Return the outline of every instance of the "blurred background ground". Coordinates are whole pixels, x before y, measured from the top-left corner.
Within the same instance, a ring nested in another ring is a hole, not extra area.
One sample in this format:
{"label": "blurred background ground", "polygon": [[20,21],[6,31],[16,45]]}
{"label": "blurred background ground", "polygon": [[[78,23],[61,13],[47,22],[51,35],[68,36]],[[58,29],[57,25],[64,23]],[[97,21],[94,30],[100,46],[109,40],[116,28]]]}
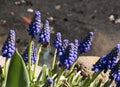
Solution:
{"label": "blurred background ground", "polygon": [[[21,16],[24,16],[30,19],[33,17],[34,11],[39,10],[41,13],[42,19],[42,23],[46,19],[50,20],[50,24],[52,29],[52,40],[54,35],[58,31],[62,33],[62,38],[67,38],[71,41],[73,41],[76,37],[79,41],[80,40],[89,32],[93,30],[94,34],[92,49],[86,54],[84,55],[100,56],[105,54],[110,50],[118,43],[120,42],[120,33],[119,35],[120,29],[119,19],[120,15],[120,0],[71,0],[24,0],[24,3],[23,0],[0,0],[0,47],[3,42],[4,42],[9,29],[15,29],[16,33],[16,43],[17,49],[18,47],[20,51],[28,44],[29,38],[28,33],[27,35],[26,29],[28,28],[28,24],[24,22]],[[117,23],[115,20],[117,20],[118,19]]]}

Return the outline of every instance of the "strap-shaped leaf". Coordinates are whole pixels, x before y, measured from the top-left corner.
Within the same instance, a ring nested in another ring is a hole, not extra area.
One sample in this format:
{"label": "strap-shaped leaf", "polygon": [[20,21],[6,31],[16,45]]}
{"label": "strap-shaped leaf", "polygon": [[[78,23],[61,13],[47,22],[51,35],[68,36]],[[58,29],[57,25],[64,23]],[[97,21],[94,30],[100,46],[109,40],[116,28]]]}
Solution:
{"label": "strap-shaped leaf", "polygon": [[102,79],[98,79],[100,80],[96,80],[91,83],[89,87],[101,87]]}
{"label": "strap-shaped leaf", "polygon": [[10,66],[9,67],[7,76],[6,83],[5,87],[29,87],[29,79],[27,70],[25,64],[20,55],[16,50],[10,62]]}
{"label": "strap-shaped leaf", "polygon": [[102,81],[102,80],[101,78],[98,82],[96,87],[101,87]]}

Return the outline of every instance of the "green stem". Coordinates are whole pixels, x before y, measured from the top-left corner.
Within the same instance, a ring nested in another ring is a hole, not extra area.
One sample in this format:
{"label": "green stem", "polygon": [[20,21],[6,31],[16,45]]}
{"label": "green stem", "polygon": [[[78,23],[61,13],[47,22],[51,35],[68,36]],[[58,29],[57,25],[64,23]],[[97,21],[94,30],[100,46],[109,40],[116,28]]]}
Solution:
{"label": "green stem", "polygon": [[35,63],[34,68],[32,80],[33,80],[36,74],[36,70],[38,65],[39,60],[39,56],[41,52],[42,46],[41,44],[40,46],[37,53],[37,57],[35,58],[37,58]]}
{"label": "green stem", "polygon": [[32,76],[31,67],[31,59],[32,47],[32,42],[33,38],[32,37],[29,43],[28,54],[28,70],[30,81],[32,80]]}
{"label": "green stem", "polygon": [[51,70],[53,70],[55,65],[56,58],[57,48],[54,53],[54,58],[53,58]]}
{"label": "green stem", "polygon": [[59,81],[61,76],[63,73],[65,69],[65,67],[62,67],[62,68],[60,72],[56,78],[57,78],[56,84],[58,84]]}
{"label": "green stem", "polygon": [[1,82],[1,87],[5,87],[5,82],[8,71],[9,64],[10,60],[10,58],[6,58],[5,60],[5,64],[3,70],[2,69]]}
{"label": "green stem", "polygon": [[90,85],[97,77],[102,71],[102,70],[98,72],[93,74],[92,77],[91,81],[90,79],[87,83],[85,83],[84,87],[89,87]]}
{"label": "green stem", "polygon": [[10,59],[6,58],[5,61],[4,72],[3,76],[4,74],[4,77],[6,77],[8,69]]}
{"label": "green stem", "polygon": [[68,75],[69,74],[73,71],[74,67],[76,64],[79,58],[79,56],[74,62],[70,68]]}

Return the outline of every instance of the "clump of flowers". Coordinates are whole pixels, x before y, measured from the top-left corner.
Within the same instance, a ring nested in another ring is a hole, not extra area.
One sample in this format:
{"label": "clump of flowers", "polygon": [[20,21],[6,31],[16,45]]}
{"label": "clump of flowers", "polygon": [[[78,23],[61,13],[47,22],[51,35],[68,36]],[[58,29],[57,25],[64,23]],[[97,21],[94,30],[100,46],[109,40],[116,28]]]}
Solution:
{"label": "clump of flowers", "polygon": [[65,66],[67,70],[68,69],[69,69],[71,65],[72,65],[76,58],[76,54],[77,56],[75,46],[73,43],[70,43],[65,50],[63,55],[61,56],[60,57],[60,66]]}
{"label": "clump of flowers", "polygon": [[[77,72],[75,68],[74,68],[76,63],[77,63],[79,52],[77,51],[80,51],[80,55],[82,53],[86,53],[91,47],[93,35],[93,32],[89,32],[89,34],[80,42],[76,39],[72,42],[74,43],[69,43],[69,39],[62,39],[61,34],[60,32],[57,33],[55,39],[52,44],[54,45],[55,49],[56,49],[53,57],[53,61],[50,67],[48,67],[44,65],[40,68],[38,68],[38,65],[40,57],[41,52],[43,49],[43,45],[45,49],[46,45],[50,44],[50,29],[49,22],[50,21],[46,20],[42,29],[40,33],[40,31],[41,25],[40,27],[41,19],[41,15],[39,11],[36,11],[33,19],[29,26],[28,31],[28,32],[31,37],[31,39],[28,45],[26,50],[24,51],[22,55],[20,55],[16,48],[16,51],[15,48],[15,32],[14,30],[10,30],[7,39],[4,44],[2,48],[2,56],[6,58],[4,67],[1,69],[0,78],[0,87],[109,87],[113,81],[114,79],[115,81],[117,86],[119,87],[120,83],[120,59],[117,63],[119,52],[120,54],[120,44],[117,44],[107,55],[103,56],[94,64],[92,69],[95,73],[85,78],[83,77],[85,76],[81,76],[81,71]],[[111,69],[110,74],[108,81],[103,84],[101,80],[96,80],[97,77],[102,71],[107,72],[108,68],[110,71]],[[35,42],[37,35],[38,37],[38,42],[36,45],[36,40]],[[36,76],[36,70],[39,69],[39,72]],[[58,60],[56,60],[56,57],[58,57]]]}
{"label": "clump of flowers", "polygon": [[15,49],[15,31],[14,30],[10,30],[6,41],[5,42],[2,48],[2,56],[4,57],[11,58],[14,53]]}

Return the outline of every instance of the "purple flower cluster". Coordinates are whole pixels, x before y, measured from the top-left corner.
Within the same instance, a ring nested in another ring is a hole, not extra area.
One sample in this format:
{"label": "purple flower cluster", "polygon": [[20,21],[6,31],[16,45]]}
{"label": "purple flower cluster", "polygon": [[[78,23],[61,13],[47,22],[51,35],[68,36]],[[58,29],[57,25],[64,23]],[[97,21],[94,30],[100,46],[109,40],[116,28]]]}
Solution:
{"label": "purple flower cluster", "polygon": [[54,47],[57,48],[61,47],[62,46],[61,33],[59,31],[56,35],[56,37],[53,43]]}
{"label": "purple flower cluster", "polygon": [[[32,49],[31,60],[31,64],[35,64],[36,60],[37,48],[34,48],[34,42],[32,42]],[[28,48],[23,52],[22,57],[23,59],[27,64],[28,60]]]}
{"label": "purple flower cluster", "polygon": [[31,63],[34,64],[35,64],[36,60],[37,50],[37,48],[34,48],[32,52],[31,59]]}
{"label": "purple flower cluster", "polygon": [[76,39],[75,38],[74,43],[70,43],[70,45],[68,39],[64,39],[62,44],[61,35],[62,34],[58,33],[56,35],[55,42],[54,40],[53,44],[55,47],[56,49],[57,47],[57,54],[60,58],[60,62],[59,65],[61,66],[65,66],[67,70],[68,69],[70,68],[70,67],[73,63],[77,57],[77,52],[78,54],[77,50],[78,52],[78,40]]}
{"label": "purple flower cluster", "polygon": [[38,41],[40,43],[44,45],[45,44],[49,42],[50,40],[50,31],[49,22],[50,21],[46,20],[42,30],[39,36]]}
{"label": "purple flower cluster", "polygon": [[36,10],[35,15],[32,21],[29,26],[28,30],[27,30],[30,36],[31,34],[32,38],[35,38],[40,31],[41,17],[41,15],[39,11],[37,11]]}
{"label": "purple flower cluster", "polygon": [[92,43],[93,32],[89,32],[89,34],[83,39],[84,40],[80,42],[78,48],[80,52],[80,53],[84,53],[88,51],[89,49],[90,51],[91,41]]}
{"label": "purple flower cluster", "polygon": [[101,57],[96,63],[95,65],[94,63],[92,70],[96,72],[101,71],[99,70],[104,70],[105,74],[106,73],[108,69],[112,69],[114,65],[115,65],[117,61],[118,55],[120,52],[120,44],[117,44],[116,47],[113,48],[111,52],[106,55]]}
{"label": "purple flower cluster", "polygon": [[117,86],[118,87],[120,86],[120,59],[118,62],[111,70],[109,78],[111,79],[115,79],[115,82]]}
{"label": "purple flower cluster", "polygon": [[79,42],[76,38],[74,41],[74,55],[75,53],[74,57],[76,60],[78,53],[78,42]]}
{"label": "purple flower cluster", "polygon": [[49,84],[52,84],[53,82],[53,78],[50,78],[50,76],[47,80]]}
{"label": "purple flower cluster", "polygon": [[5,42],[2,48],[2,56],[4,57],[11,58],[14,53],[15,49],[15,31],[14,30],[10,30],[6,41]]}
{"label": "purple flower cluster", "polygon": [[72,43],[70,43],[66,48],[63,54],[63,55],[60,56],[60,64],[58,65],[63,66],[67,67],[65,68],[67,69],[71,68],[70,67],[73,63],[77,57],[76,48],[75,50],[75,45]]}
{"label": "purple flower cluster", "polygon": [[59,56],[63,55],[65,50],[69,43],[68,39],[64,39],[62,45],[63,46],[58,47],[57,50],[57,55]]}

